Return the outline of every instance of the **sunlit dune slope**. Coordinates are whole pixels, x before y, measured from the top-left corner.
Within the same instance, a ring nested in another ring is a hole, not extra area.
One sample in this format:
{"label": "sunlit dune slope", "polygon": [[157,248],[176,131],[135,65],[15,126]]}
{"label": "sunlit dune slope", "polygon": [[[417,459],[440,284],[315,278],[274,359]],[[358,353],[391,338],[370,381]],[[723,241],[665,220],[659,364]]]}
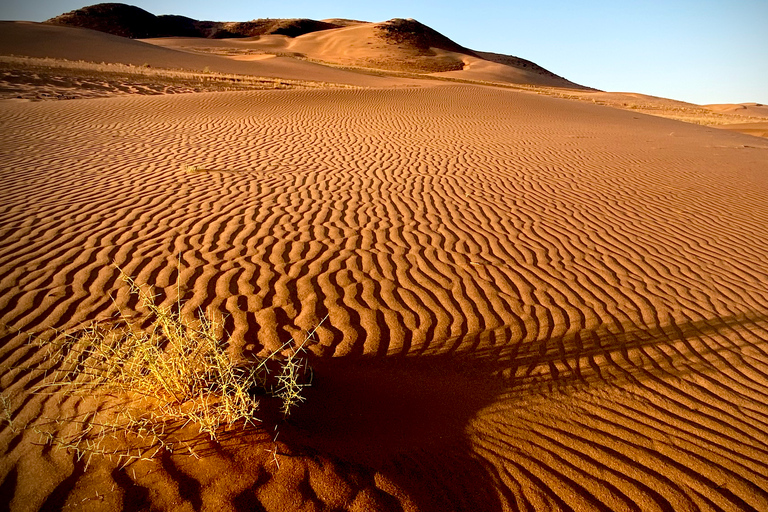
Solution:
{"label": "sunlit dune slope", "polygon": [[704,105],[704,107],[714,112],[730,115],[733,118],[744,117],[743,122],[732,122],[722,126],[722,128],[759,137],[768,137],[768,105],[757,103],[744,103],[740,104],[716,104]]}
{"label": "sunlit dune slope", "polygon": [[435,73],[439,76],[463,79],[580,88],[576,85],[528,61],[514,57],[473,51],[463,47],[415,20],[395,19],[381,23],[349,22],[344,27],[314,32],[294,37],[275,34],[245,39],[226,39],[213,42],[196,39],[149,39],[145,41],[171,48],[205,50],[223,54],[229,53],[233,58],[244,58],[261,52],[306,58],[335,65],[419,73]]}
{"label": "sunlit dune slope", "polygon": [[[245,62],[210,54],[198,54],[166,48],[135,40],[87,29],[28,22],[0,22],[0,54],[128,64],[139,66],[146,65],[162,68],[242,74],[303,80],[312,80],[365,86],[403,83],[408,81],[386,80],[373,76],[366,76],[305,61],[281,57],[251,62]],[[195,37],[194,41],[215,41]]]}
{"label": "sunlit dune slope", "polygon": [[761,121],[763,122],[736,123],[720,126],[721,128],[759,137],[768,137],[768,121]]}
{"label": "sunlit dune slope", "polygon": [[714,104],[704,105],[704,107],[716,112],[734,114],[751,117],[759,117],[768,118],[768,105],[757,103],[743,103],[741,104]]}
{"label": "sunlit dune slope", "polygon": [[534,85],[556,87],[563,87],[573,89],[587,89],[554,74],[532,62],[515,57],[485,52],[473,52],[473,55],[462,55],[461,59],[464,65],[462,69],[439,73],[435,76],[440,76],[468,80]]}
{"label": "sunlit dune slope", "polygon": [[[384,23],[362,23],[336,29],[311,33],[294,38],[281,37],[279,41],[284,51],[295,52],[310,58],[335,64],[384,69],[398,71],[432,72],[463,68],[463,55],[457,51],[469,52],[438,33],[413,20],[392,20]],[[278,50],[278,36],[273,36],[265,42],[273,45]],[[259,47],[259,40],[253,42],[254,47]]]}
{"label": "sunlit dune slope", "polygon": [[[416,73],[442,73],[438,76],[462,79],[566,87],[580,87],[524,59],[497,54],[476,52],[464,47],[416,20],[397,18],[379,23],[340,19],[318,21],[305,19],[258,19],[247,22],[224,22],[200,21],[177,15],[156,16],[142,9],[124,4],[109,3],[95,5],[62,14],[45,22],[54,25],[89,28],[131,38],[145,38],[149,42],[171,48],[201,51],[205,48],[241,61],[261,60],[256,54],[261,52],[308,59],[338,66]],[[156,39],[165,37],[202,38],[217,41],[204,45],[200,41]]]}

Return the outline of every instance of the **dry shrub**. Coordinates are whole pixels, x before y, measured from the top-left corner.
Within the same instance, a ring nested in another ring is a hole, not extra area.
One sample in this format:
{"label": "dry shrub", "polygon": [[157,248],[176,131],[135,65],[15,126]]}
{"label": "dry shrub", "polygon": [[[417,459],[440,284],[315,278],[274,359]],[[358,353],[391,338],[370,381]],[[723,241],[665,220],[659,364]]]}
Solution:
{"label": "dry shrub", "polygon": [[[174,449],[166,433],[174,428],[194,424],[215,442],[222,429],[258,424],[259,399],[272,396],[281,401],[280,411],[286,417],[303,399],[302,390],[307,385],[303,376],[310,372],[303,355],[306,343],[313,338],[317,327],[298,346],[291,340],[265,358],[236,360],[226,352],[221,320],[212,314],[199,313],[196,319],[189,320],[182,316],[180,302],[175,308],[158,306],[149,288],[137,285],[134,280],[121,271],[121,276],[149,313],[149,329],[123,315],[121,325],[106,327],[94,324],[73,334],[62,334],[52,341],[39,343],[48,350],[46,367],[34,369],[46,373],[45,381],[34,390],[38,393],[70,393],[88,396],[119,397],[127,406],[106,418],[93,413],[80,418],[50,419],[33,427],[50,444],[75,450],[79,457],[97,454],[115,455],[126,461],[152,458],[161,449]],[[125,441],[126,434],[144,440],[144,449],[134,454],[114,447],[116,438]],[[73,434],[61,435],[61,425],[69,426],[78,425]],[[3,403],[10,424],[11,418],[5,397]]]}

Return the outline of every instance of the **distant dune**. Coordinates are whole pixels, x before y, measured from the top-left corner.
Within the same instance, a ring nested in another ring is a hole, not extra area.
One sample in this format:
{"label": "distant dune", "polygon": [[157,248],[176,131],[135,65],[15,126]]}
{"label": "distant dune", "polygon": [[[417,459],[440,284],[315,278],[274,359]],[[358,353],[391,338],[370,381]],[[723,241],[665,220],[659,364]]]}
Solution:
{"label": "distant dune", "polygon": [[[42,58],[50,58],[96,62],[129,64],[137,66],[147,65],[158,68],[178,69],[202,72],[206,69],[211,72],[230,73],[303,80],[311,80],[361,86],[378,86],[408,83],[409,79],[396,79],[365,75],[301,60],[285,57],[277,57],[248,62],[210,54],[197,54],[163,47],[136,40],[87,29],[28,22],[0,22],[0,55],[12,55]],[[194,41],[218,41],[198,38]]]}
{"label": "distant dune", "polygon": [[217,38],[236,37],[250,37],[271,34],[280,34],[292,37],[319,30],[342,27],[330,22],[305,19],[259,19],[247,22],[230,22],[200,21],[180,15],[164,15],[156,16],[138,7],[117,3],[102,3],[71,11],[50,19],[44,23],[87,28],[125,37],[136,38],[168,37],[172,36]]}
{"label": "distant dune", "polygon": [[704,105],[704,107],[716,112],[734,114],[751,117],[760,117],[768,119],[768,105],[757,103],[743,103],[741,104],[714,104]]}
{"label": "distant dune", "polygon": [[764,121],[762,122],[740,123],[735,123],[721,126],[721,128],[746,134],[755,136],[768,138],[768,121]]}
{"label": "distant dune", "polygon": [[[202,73],[220,73],[369,87],[430,86],[438,80],[463,81],[526,88],[533,92],[582,101],[700,124],[722,127],[752,135],[765,136],[768,107],[759,103],[698,105],[635,93],[604,92],[580,86],[552,73],[533,62],[513,56],[467,49],[415,20],[395,19],[380,23],[343,19],[326,19],[313,25],[296,20],[256,20],[245,24],[262,27],[263,35],[248,37],[160,37],[135,39],[86,28],[62,25],[67,19],[85,23],[89,17],[79,14],[55,18],[58,23],[0,22],[0,55],[120,64]],[[53,86],[47,82],[41,89],[31,70],[26,70],[26,78],[15,76],[0,78],[3,98],[57,98],[93,97],[89,83],[98,83],[99,77],[85,76]],[[145,11],[120,4],[105,4],[113,6],[110,10],[92,8],[97,12],[124,14],[128,20],[149,20],[157,18]],[[293,36],[278,32],[286,27],[331,26],[335,28],[306,32]],[[122,79],[110,81],[112,91],[131,90],[132,86]],[[137,24],[121,21],[119,26],[134,35],[144,33]],[[140,90],[169,90],[161,84],[136,84]],[[119,18],[102,16],[100,24],[105,26]],[[78,91],[71,90],[73,84],[81,84]],[[196,90],[185,86],[173,90]],[[79,10],[88,13],[90,8]]]}
{"label": "distant dune", "polygon": [[[446,73],[445,77],[563,87],[581,87],[529,61],[517,57],[472,51],[415,20],[398,18],[380,23],[341,19],[312,20],[308,19],[258,19],[246,22],[200,21],[177,15],[155,15],[137,7],[116,3],[106,3],[81,8],[50,19],[46,24],[90,29],[124,37],[139,39],[166,47],[200,52],[202,48],[215,48],[214,52],[246,60],[254,54],[263,53],[308,59],[338,66],[358,67],[410,73]],[[217,39],[226,41],[226,45],[201,43],[203,39]],[[193,40],[173,40],[161,42],[156,38],[188,38]]]}
{"label": "distant dune", "polygon": [[732,118],[743,117],[743,122],[732,122],[721,127],[726,129],[750,135],[761,137],[768,137],[768,105],[751,102],[752,103],[730,104],[716,104],[704,105],[704,107],[714,112],[731,116]]}

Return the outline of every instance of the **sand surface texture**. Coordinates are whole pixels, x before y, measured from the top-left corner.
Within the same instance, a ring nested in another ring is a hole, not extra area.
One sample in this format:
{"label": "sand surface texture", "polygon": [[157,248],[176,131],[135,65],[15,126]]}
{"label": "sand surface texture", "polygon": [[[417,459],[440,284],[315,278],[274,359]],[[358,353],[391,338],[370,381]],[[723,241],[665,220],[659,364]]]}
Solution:
{"label": "sand surface texture", "polygon": [[[13,510],[318,510],[383,511],[630,510],[659,511],[768,510],[768,140],[600,106],[513,91],[462,84],[404,89],[251,91],[2,104],[0,159],[0,376],[6,418],[0,431],[0,504]],[[43,418],[86,412],[100,403],[73,396],[31,394],[37,376],[21,369],[41,355],[18,330],[69,329],[139,308],[120,280],[114,262],[141,283],[154,285],[167,305],[182,297],[186,315],[206,306],[225,314],[232,353],[268,351],[310,329],[328,314],[310,347],[316,374],[305,403],[275,433],[235,432],[196,458],[184,450],[125,465],[97,456],[88,467],[72,453],[42,444],[32,427]]]}

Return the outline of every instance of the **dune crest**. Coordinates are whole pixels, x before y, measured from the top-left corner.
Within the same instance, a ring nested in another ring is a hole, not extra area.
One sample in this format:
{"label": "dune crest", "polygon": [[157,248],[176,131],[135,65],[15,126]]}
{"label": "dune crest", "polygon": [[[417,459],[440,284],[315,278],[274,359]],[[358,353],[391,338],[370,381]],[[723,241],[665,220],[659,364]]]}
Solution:
{"label": "dune crest", "polygon": [[[275,58],[241,61],[214,54],[185,51],[87,29],[28,22],[0,22],[0,55],[7,55],[61,59],[76,61],[82,60],[98,63],[113,63],[176,70],[193,71],[199,73],[208,72],[324,82],[360,86],[377,86],[381,87],[411,84],[414,80],[365,75],[301,60],[279,56]],[[227,40],[212,40],[200,38],[190,38],[185,40],[208,45]],[[167,41],[167,39],[155,39],[150,42]],[[265,55],[260,50],[257,55]]]}
{"label": "dune crest", "polygon": [[[462,46],[416,20],[396,18],[382,23],[371,23],[352,20],[258,19],[247,22],[226,22],[200,21],[177,15],[156,16],[140,8],[118,3],[106,3],[86,7],[61,15],[44,22],[48,24],[92,29],[130,38],[139,38],[154,43],[153,39],[169,37],[173,39],[157,43],[163,46],[181,49],[215,48],[220,53],[225,46],[241,60],[255,60],[250,54],[259,52],[306,58],[334,65],[418,73],[454,73],[449,76],[472,80],[486,80],[577,88],[581,87],[528,61],[514,57],[473,51]],[[204,45],[197,41],[177,41],[179,37],[224,40],[229,44]],[[468,65],[473,67],[472,72],[461,73]]]}
{"label": "dune crest", "polygon": [[730,104],[716,104],[704,105],[704,107],[716,112],[729,113],[752,117],[760,117],[768,119],[768,105],[752,102],[754,103]]}
{"label": "dune crest", "polygon": [[236,37],[251,37],[272,34],[280,34],[292,37],[319,30],[325,30],[342,26],[330,22],[305,19],[257,19],[247,22],[231,22],[201,21],[178,15],[164,15],[156,16],[141,8],[121,3],[101,3],[68,12],[47,20],[46,24],[86,28],[130,38],[179,37],[227,38]]}

